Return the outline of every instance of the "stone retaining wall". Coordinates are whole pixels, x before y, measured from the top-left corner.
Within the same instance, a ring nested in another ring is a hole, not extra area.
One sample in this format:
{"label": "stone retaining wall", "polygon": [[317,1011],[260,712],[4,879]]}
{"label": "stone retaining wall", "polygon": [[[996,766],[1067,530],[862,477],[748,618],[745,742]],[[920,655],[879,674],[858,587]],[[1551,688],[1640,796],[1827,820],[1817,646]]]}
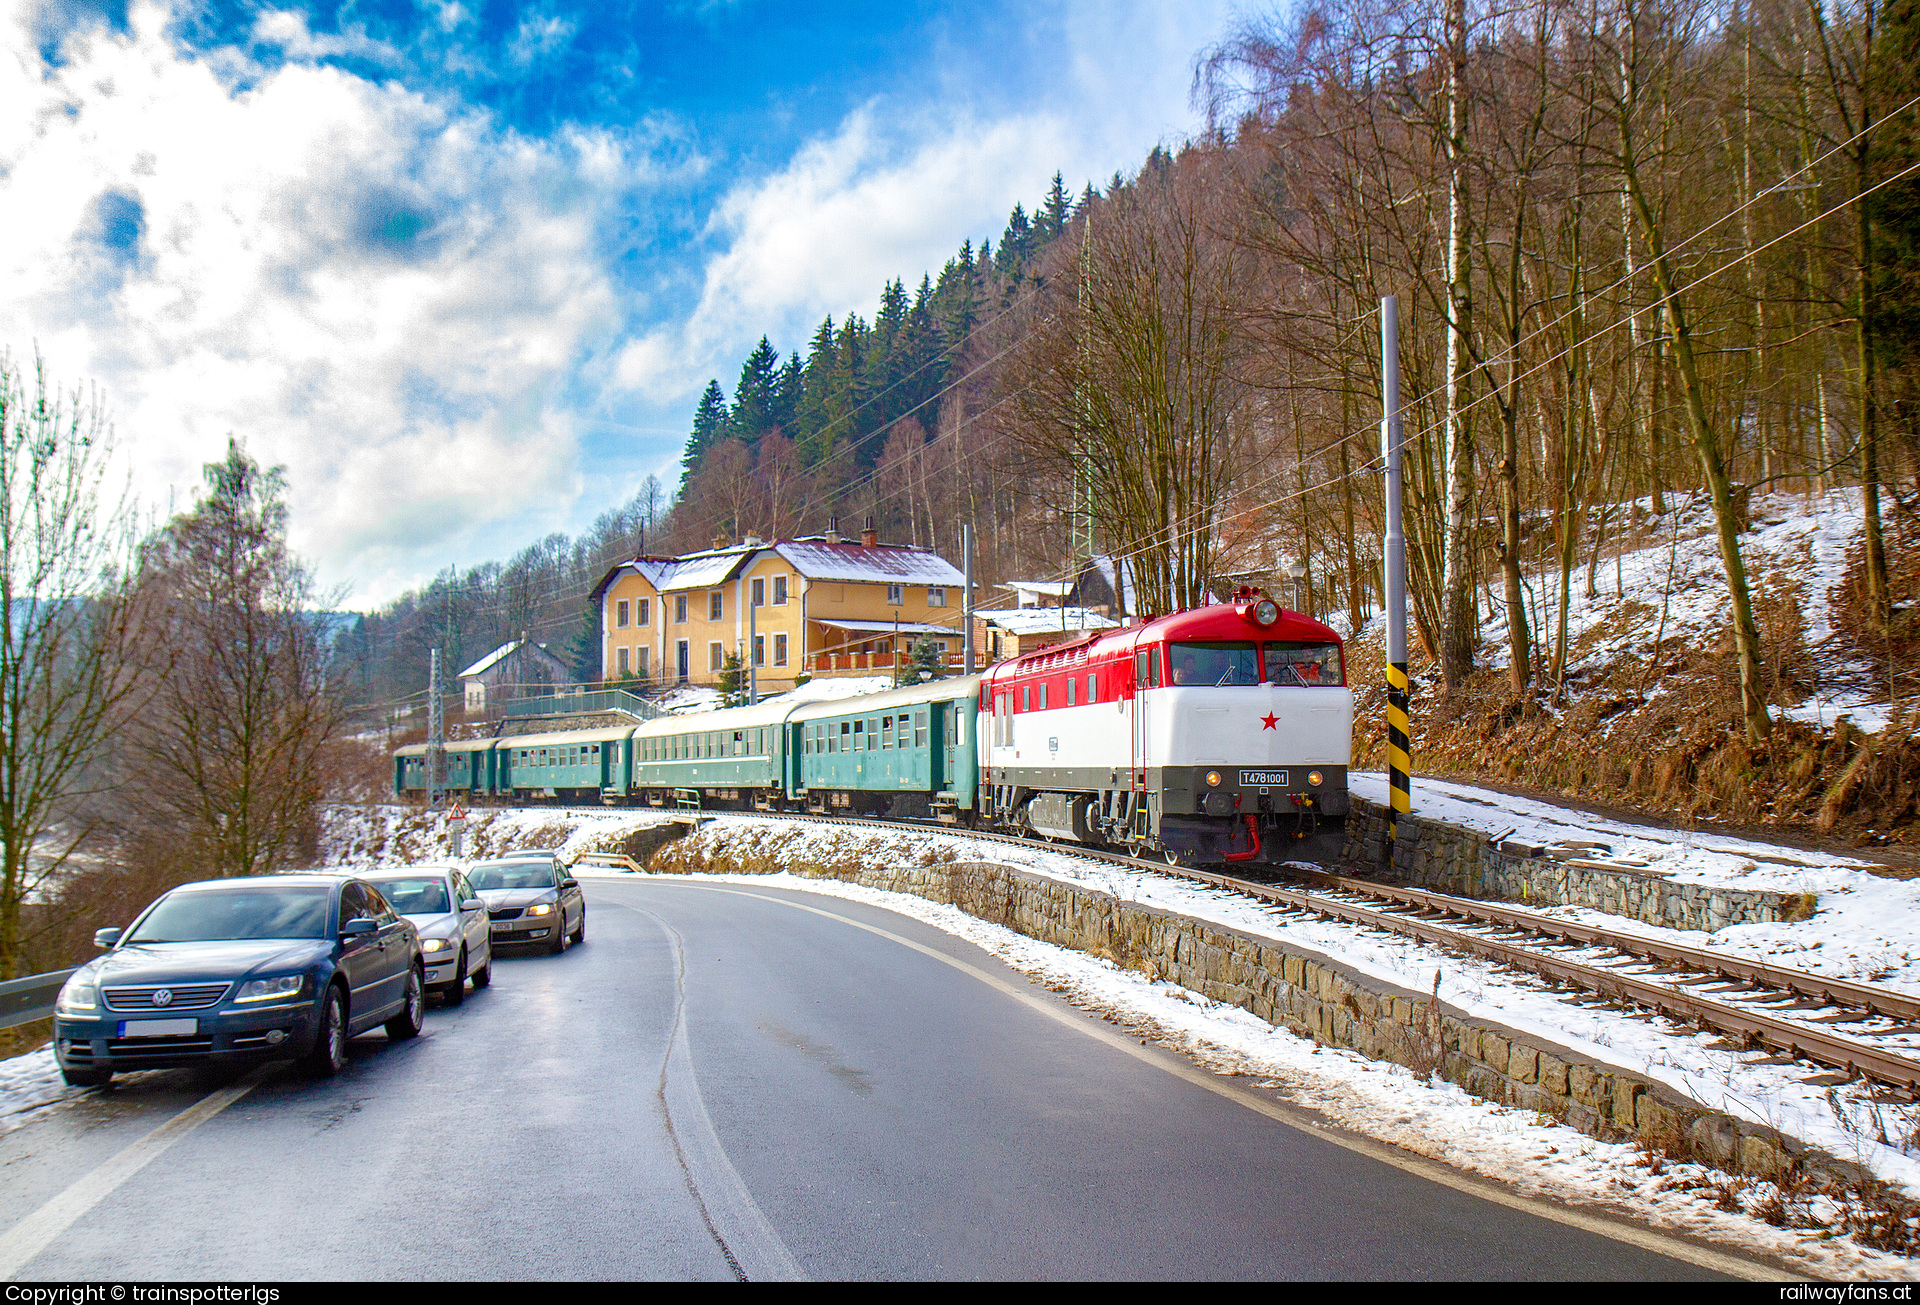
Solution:
{"label": "stone retaining wall", "polygon": [[[775,867],[803,877],[836,879],[958,906],[967,913],[1050,943],[1087,952],[1235,1006],[1316,1041],[1446,1078],[1484,1099],[1537,1111],[1604,1139],[1638,1138],[1668,1155],[1762,1176],[1797,1170],[1819,1180],[1858,1181],[1858,1167],[1807,1148],[1794,1139],[1720,1113],[1621,1067],[1599,1063],[1576,1051],[1469,1014],[1423,993],[1363,974],[1319,953],[1006,866],[960,862],[884,868],[843,861],[831,865],[789,861]],[[696,847],[675,843],[653,856],[653,872],[768,872],[765,862],[743,863],[729,855],[724,840],[702,839]]]}
{"label": "stone retaining wall", "polygon": [[1803,920],[1814,914],[1814,895],[1750,890],[1672,881],[1657,872],[1575,866],[1551,858],[1515,856],[1501,850],[1489,836],[1422,815],[1402,816],[1398,840],[1388,838],[1387,808],[1355,796],[1348,819],[1341,867],[1349,873],[1386,874],[1393,880],[1471,898],[1535,904],[1584,906],[1666,927],[1712,931],[1734,924]]}

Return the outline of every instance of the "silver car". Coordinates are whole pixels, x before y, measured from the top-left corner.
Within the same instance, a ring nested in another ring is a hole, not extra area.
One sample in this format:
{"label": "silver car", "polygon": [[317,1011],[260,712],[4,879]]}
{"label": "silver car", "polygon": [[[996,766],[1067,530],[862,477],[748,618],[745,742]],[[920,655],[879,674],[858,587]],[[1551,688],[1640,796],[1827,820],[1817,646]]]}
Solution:
{"label": "silver car", "polygon": [[485,904],[460,868],[428,865],[365,871],[359,876],[375,885],[395,910],[417,927],[429,991],[440,994],[446,1006],[460,1005],[464,999],[467,979],[471,978],[476,989],[487,987],[491,980],[492,938]]}
{"label": "silver car", "polygon": [[584,941],[586,929],[584,893],[568,869],[550,853],[539,856],[510,856],[478,862],[468,867],[467,876],[488,909],[495,946],[536,944],[555,954],[565,951],[570,942]]}

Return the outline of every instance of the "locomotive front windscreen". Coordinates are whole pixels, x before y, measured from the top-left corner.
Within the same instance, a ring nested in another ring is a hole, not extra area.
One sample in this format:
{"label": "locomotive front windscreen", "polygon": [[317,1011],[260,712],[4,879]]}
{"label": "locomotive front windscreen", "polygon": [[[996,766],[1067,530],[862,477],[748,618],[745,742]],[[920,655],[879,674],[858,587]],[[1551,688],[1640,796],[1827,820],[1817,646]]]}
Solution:
{"label": "locomotive front windscreen", "polygon": [[1265,645],[1268,680],[1275,684],[1312,686],[1339,685],[1344,682],[1341,647],[1336,644],[1297,642],[1270,642]]}
{"label": "locomotive front windscreen", "polygon": [[1183,686],[1212,686],[1255,685],[1260,682],[1258,648],[1254,642],[1182,642],[1171,645],[1173,684]]}

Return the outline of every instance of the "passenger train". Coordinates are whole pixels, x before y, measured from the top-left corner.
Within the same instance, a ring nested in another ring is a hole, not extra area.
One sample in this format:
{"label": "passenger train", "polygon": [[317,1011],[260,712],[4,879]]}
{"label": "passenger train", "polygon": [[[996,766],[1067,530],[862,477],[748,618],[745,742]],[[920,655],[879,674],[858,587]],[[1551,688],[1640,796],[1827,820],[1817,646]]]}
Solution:
{"label": "passenger train", "polygon": [[[786,701],[582,730],[449,742],[449,790],[472,801],[586,803],[921,818],[1157,856],[1173,863],[1281,859],[1293,840],[1336,827],[1347,812],[1353,710],[1342,641],[1330,628],[1244,589],[1234,600],[1094,633],[990,666],[985,672],[840,700]],[[398,748],[394,758],[394,788],[401,797],[425,796],[426,746]]]}

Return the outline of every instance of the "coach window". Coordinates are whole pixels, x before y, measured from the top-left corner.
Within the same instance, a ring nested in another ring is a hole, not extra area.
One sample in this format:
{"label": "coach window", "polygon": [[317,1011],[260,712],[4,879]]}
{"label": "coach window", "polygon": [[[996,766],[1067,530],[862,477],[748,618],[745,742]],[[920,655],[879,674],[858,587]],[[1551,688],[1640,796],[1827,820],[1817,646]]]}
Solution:
{"label": "coach window", "polygon": [[914,712],[914,747],[923,748],[927,745],[928,722],[928,713],[924,708]]}
{"label": "coach window", "polygon": [[894,718],[890,715],[881,717],[880,749],[889,751],[894,745]]}
{"label": "coach window", "polygon": [[852,740],[855,723],[844,720],[839,723],[838,735],[839,739],[839,751],[846,752],[853,750]]}
{"label": "coach window", "polygon": [[616,621],[617,627],[624,628],[629,625],[630,605],[628,600],[618,600],[617,605],[617,614]]}

